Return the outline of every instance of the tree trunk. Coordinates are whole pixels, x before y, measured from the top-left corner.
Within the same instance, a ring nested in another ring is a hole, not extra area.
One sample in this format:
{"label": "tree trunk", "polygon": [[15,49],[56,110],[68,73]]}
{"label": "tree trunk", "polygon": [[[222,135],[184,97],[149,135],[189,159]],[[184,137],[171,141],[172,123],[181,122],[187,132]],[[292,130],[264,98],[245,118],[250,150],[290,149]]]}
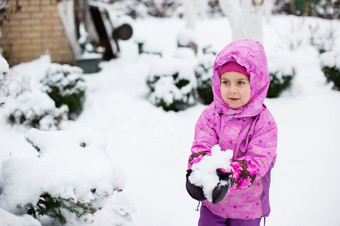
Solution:
{"label": "tree trunk", "polygon": [[193,30],[195,29],[196,21],[197,23],[197,18],[200,17],[200,18],[205,17],[206,10],[208,5],[208,1],[206,0],[183,0],[184,2],[184,6],[185,14],[184,14],[186,22],[186,28]]}
{"label": "tree trunk", "polygon": [[220,0],[219,3],[224,14],[229,20],[231,27],[233,40],[246,39],[252,39],[257,41],[262,42],[262,15],[263,1],[257,4],[256,1],[248,0]]}

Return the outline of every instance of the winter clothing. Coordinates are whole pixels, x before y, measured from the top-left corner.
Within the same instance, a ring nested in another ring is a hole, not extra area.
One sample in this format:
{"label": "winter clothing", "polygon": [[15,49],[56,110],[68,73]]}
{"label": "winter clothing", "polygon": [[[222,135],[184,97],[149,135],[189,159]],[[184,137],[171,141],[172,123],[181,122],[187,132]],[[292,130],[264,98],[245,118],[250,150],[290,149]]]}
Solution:
{"label": "winter clothing", "polygon": [[[212,85],[214,100],[201,114],[195,126],[195,135],[192,147],[192,154],[189,159],[188,168],[202,159],[205,155],[210,153],[213,146],[219,144],[222,150],[230,149],[234,151],[233,158],[231,163],[232,169],[230,173],[232,173],[231,186],[225,199],[215,205],[207,200],[203,201],[203,205],[209,209],[213,214],[225,219],[229,218],[247,220],[268,216],[270,211],[269,197],[270,172],[276,160],[277,134],[277,126],[272,116],[269,111],[263,103],[267,93],[269,85],[269,75],[265,53],[263,47],[259,42],[251,40],[239,40],[231,43],[221,50],[217,56],[214,65]],[[220,88],[220,71],[222,66],[231,61],[233,61],[245,68],[250,80],[251,97],[248,103],[242,107],[235,109],[231,108],[222,98]]]}
{"label": "winter clothing", "polygon": [[228,192],[232,185],[232,176],[233,176],[231,172],[227,172],[223,169],[219,169],[215,169],[220,181],[214,189],[212,195],[212,203],[215,204],[216,204],[221,201],[225,198]]}
{"label": "winter clothing", "polygon": [[249,75],[244,67],[238,64],[238,63],[234,61],[226,63],[222,66],[219,72],[219,76],[220,76],[225,73],[230,72],[237,72],[242,74],[248,77],[249,77]]}
{"label": "winter clothing", "polygon": [[206,196],[205,198],[202,188],[195,185],[190,182],[189,177],[192,171],[193,170],[189,170],[191,169],[187,170],[186,179],[186,188],[190,196],[194,199],[198,201],[201,201],[206,200]]}
{"label": "winter clothing", "polygon": [[211,212],[207,207],[203,206],[202,205],[200,212],[201,217],[200,218],[198,224],[198,226],[260,226],[261,218],[259,218],[248,220],[230,219],[226,219],[216,215],[212,213]]}

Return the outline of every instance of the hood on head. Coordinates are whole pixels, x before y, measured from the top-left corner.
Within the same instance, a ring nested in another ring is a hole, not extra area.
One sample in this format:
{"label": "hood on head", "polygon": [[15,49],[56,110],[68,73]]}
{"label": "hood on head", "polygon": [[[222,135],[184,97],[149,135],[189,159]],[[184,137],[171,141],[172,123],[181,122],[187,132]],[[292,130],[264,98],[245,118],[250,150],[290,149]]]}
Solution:
{"label": "hood on head", "polygon": [[[254,116],[261,112],[264,107],[263,103],[267,94],[270,82],[266,55],[262,44],[253,40],[246,39],[232,42],[222,49],[215,59],[213,72],[212,87],[216,106],[219,113],[223,113],[227,115],[232,114],[237,114],[241,117],[245,117]],[[251,96],[249,102],[243,107],[236,109],[230,108],[226,102],[222,98],[220,90],[220,79],[219,72],[221,67],[229,61],[235,61],[240,65],[245,67],[250,77],[250,82]]]}

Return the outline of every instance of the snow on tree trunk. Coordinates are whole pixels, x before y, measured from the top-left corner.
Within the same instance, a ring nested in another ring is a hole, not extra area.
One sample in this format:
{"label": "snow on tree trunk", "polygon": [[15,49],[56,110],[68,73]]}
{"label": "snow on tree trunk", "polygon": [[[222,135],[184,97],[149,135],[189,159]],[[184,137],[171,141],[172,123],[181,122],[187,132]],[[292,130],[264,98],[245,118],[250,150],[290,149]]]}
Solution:
{"label": "snow on tree trunk", "polygon": [[255,0],[220,0],[219,3],[221,8],[223,12],[229,20],[231,26],[232,32],[233,40],[246,39],[252,39],[257,41],[262,42],[262,15],[263,1],[259,2]]}
{"label": "snow on tree trunk", "polygon": [[186,21],[186,28],[194,30],[197,21],[197,17],[205,17],[206,10],[208,5],[208,1],[206,0],[193,0],[195,1],[189,0],[184,0],[185,19]]}
{"label": "snow on tree trunk", "polygon": [[269,23],[271,19],[272,11],[274,7],[274,3],[273,1],[275,0],[265,0],[263,4],[263,6],[264,16],[267,23]]}
{"label": "snow on tree trunk", "polygon": [[58,9],[60,17],[64,27],[67,38],[75,58],[78,58],[81,54],[81,50],[76,37],[76,31],[74,9],[74,4],[73,0],[68,0],[66,1],[62,1],[58,3]]}

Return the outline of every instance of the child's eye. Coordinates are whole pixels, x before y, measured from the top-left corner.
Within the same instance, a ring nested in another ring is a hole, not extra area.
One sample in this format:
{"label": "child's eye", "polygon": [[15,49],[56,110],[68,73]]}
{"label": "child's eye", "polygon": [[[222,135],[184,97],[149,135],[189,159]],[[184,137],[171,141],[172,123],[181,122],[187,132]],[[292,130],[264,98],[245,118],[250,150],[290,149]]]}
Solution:
{"label": "child's eye", "polygon": [[245,82],[243,81],[238,81],[238,84],[241,85],[245,84]]}
{"label": "child's eye", "polygon": [[227,81],[223,81],[221,82],[225,85],[229,85],[229,82]]}

